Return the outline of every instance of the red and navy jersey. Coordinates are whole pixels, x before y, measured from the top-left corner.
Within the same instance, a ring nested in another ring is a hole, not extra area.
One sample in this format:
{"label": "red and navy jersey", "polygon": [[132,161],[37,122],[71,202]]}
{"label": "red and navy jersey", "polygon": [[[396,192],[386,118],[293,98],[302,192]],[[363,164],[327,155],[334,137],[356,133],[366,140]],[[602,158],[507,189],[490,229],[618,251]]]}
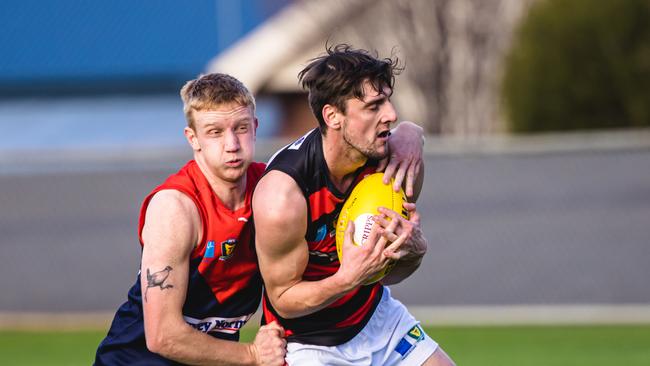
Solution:
{"label": "red and navy jersey", "polygon": [[[140,243],[144,245],[141,236],[145,221],[147,207],[153,195],[162,190],[177,190],[188,196],[196,204],[202,223],[202,240],[191,253],[189,266],[185,269],[176,268],[172,270],[187,270],[189,274],[186,298],[182,311],[185,321],[196,329],[218,338],[237,341],[239,337],[239,330],[253,314],[259,305],[263,285],[258,269],[254,245],[251,199],[253,190],[264,170],[265,164],[253,163],[248,167],[245,206],[233,212],[225,206],[214,193],[195,161],[190,161],[178,172],[170,177],[146,197],[141,208],[139,224]],[[117,312],[107,336],[98,347],[95,365],[168,365],[176,363],[148,351],[145,341],[142,305],[142,290],[138,276],[134,286],[130,289],[127,302],[123,304]]]}
{"label": "red and navy jersey", "polygon": [[[294,179],[302,191],[307,203],[308,222],[305,237],[308,246],[309,258],[303,277],[304,281],[316,281],[333,275],[340,266],[337,255],[335,239],[335,231],[337,219],[345,201],[354,187],[364,176],[375,172],[378,161],[369,161],[355,172],[355,180],[346,192],[340,192],[329,179],[329,172],[323,155],[322,136],[318,128],[313,130],[275,154],[268,163],[267,171],[277,170],[286,173]],[[279,316],[272,306],[266,293],[263,300],[264,322],[276,320],[285,328],[289,341],[308,344],[331,346],[345,343],[357,334],[369,320],[382,295],[383,286],[378,283],[359,287],[322,310],[299,318],[285,319]]]}

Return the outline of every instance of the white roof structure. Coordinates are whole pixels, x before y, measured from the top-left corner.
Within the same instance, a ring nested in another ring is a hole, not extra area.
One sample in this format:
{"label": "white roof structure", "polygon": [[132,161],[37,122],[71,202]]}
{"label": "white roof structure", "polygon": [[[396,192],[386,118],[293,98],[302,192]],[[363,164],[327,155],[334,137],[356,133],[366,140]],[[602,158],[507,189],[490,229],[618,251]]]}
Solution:
{"label": "white roof structure", "polygon": [[535,0],[454,0],[442,1],[420,0],[298,0],[281,11],[210,62],[206,71],[231,74],[239,79],[254,93],[294,93],[302,90],[298,83],[297,74],[310,60],[324,53],[326,44],[348,43],[353,47],[378,52],[379,57],[397,56],[406,68],[396,79],[395,92],[392,98],[398,110],[400,118],[412,120],[426,127],[430,133],[448,134],[468,137],[499,132],[503,126],[499,95],[504,55],[510,47],[513,31],[519,20]]}
{"label": "white roof structure", "polygon": [[340,32],[341,25],[349,21],[378,0],[331,0],[327,1],[299,1],[285,8],[234,45],[210,61],[207,72],[221,72],[233,75],[243,82],[254,94],[263,89],[272,92],[293,92],[301,90],[297,81],[297,74],[306,64],[308,60],[323,53],[328,36]]}

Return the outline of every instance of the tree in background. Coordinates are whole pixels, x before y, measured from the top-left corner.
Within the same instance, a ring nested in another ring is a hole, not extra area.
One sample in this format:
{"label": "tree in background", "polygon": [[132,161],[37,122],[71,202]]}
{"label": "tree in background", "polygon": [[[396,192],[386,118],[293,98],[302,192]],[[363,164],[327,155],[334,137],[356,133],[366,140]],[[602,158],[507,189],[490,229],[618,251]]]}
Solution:
{"label": "tree in background", "polygon": [[650,0],[546,0],[535,3],[522,24],[512,49],[507,59],[503,87],[504,106],[509,118],[510,128],[513,132],[527,132],[650,126]]}

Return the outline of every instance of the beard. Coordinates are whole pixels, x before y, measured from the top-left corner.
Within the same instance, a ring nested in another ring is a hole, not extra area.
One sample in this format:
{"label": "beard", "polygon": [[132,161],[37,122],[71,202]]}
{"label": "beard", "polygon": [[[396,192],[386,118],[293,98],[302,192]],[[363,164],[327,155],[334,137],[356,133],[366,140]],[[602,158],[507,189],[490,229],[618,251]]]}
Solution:
{"label": "beard", "polygon": [[347,124],[344,124],[342,131],[342,135],[343,139],[347,144],[351,148],[359,152],[365,159],[379,160],[383,159],[388,156],[388,148],[385,143],[382,151],[376,148],[375,148],[372,142],[364,144],[362,142],[356,141],[354,139],[348,132],[347,128]]}

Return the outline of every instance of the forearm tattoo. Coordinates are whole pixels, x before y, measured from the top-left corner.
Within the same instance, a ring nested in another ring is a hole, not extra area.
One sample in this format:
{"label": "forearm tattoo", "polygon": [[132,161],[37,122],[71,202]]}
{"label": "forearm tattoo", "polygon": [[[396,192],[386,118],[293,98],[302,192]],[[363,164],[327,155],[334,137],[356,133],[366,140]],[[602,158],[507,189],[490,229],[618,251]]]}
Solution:
{"label": "forearm tattoo", "polygon": [[165,284],[165,280],[166,281],[172,268],[171,266],[167,266],[162,270],[151,274],[149,268],[147,268],[147,274],[146,272],[147,280],[147,286],[145,290],[145,303],[147,300],[147,293],[149,288],[154,287],[160,287],[162,291],[163,289],[173,288],[173,285],[169,284]]}

